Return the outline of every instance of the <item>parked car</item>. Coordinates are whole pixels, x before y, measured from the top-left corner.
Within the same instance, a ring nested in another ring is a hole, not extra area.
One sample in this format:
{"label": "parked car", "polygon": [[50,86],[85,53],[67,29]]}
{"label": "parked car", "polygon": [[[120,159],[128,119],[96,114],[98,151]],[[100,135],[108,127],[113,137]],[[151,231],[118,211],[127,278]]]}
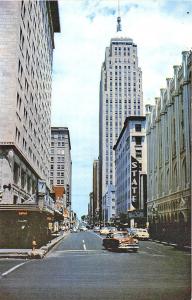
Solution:
{"label": "parked car", "polygon": [[106,235],[110,233],[110,232],[109,228],[105,227],[102,227],[100,230],[100,235]]}
{"label": "parked car", "polygon": [[133,252],[137,252],[139,248],[139,244],[137,239],[133,238],[127,231],[116,231],[118,232],[110,233],[108,234],[106,238],[103,239],[103,244],[104,248],[111,250],[127,250],[125,251],[132,250]]}
{"label": "parked car", "polygon": [[149,234],[147,229],[137,228],[136,232],[135,237],[141,240],[148,240],[149,238]]}

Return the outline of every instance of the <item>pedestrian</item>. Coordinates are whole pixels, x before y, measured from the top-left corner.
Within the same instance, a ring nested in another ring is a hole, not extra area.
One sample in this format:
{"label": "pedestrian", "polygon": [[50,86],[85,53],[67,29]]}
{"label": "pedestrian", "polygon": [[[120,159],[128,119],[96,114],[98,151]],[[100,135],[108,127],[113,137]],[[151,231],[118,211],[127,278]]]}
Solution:
{"label": "pedestrian", "polygon": [[35,237],[33,237],[32,244],[32,251],[35,251],[37,244]]}

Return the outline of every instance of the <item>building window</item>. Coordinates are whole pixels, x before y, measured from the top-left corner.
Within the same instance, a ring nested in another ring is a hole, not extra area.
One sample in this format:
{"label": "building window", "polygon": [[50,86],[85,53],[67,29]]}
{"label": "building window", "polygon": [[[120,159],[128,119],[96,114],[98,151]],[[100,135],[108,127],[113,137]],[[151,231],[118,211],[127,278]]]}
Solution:
{"label": "building window", "polygon": [[135,131],[140,132],[141,132],[141,124],[135,124]]}
{"label": "building window", "polygon": [[136,158],[142,158],[142,150],[136,150]]}
{"label": "building window", "polygon": [[136,145],[141,145],[142,141],[142,137],[140,136],[135,136],[135,141]]}

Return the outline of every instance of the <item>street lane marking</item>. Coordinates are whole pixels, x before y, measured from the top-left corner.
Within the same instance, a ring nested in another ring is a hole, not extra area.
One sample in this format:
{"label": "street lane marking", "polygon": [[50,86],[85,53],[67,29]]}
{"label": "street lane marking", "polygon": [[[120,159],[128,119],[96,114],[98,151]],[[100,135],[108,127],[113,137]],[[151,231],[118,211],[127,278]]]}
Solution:
{"label": "street lane marking", "polygon": [[83,244],[83,247],[86,252],[86,247],[85,242],[86,241],[82,240]]}
{"label": "street lane marking", "polygon": [[[79,249],[69,249],[67,250],[58,250],[55,252],[62,252],[60,253],[67,252],[84,252],[85,250]],[[99,251],[103,251],[101,250],[96,250],[98,249],[94,250],[95,249],[91,250],[86,250],[87,252]]]}
{"label": "street lane marking", "polygon": [[3,277],[9,274],[18,268],[27,263],[28,262],[22,262],[24,263],[20,263],[20,264],[13,267],[7,271],[1,274],[1,277]]}
{"label": "street lane marking", "polygon": [[101,239],[103,239],[103,237],[94,232],[90,232],[95,235]]}

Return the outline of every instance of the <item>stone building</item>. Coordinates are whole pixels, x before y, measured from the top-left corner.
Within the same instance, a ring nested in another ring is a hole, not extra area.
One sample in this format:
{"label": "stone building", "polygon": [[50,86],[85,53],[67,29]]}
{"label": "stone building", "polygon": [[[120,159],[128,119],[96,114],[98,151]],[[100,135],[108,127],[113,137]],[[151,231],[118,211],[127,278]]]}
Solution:
{"label": "stone building", "polygon": [[116,143],[114,147],[115,153],[116,179],[116,214],[119,218],[122,214],[127,215],[127,219],[129,219],[130,224],[128,224],[132,227],[137,225],[144,226],[146,225],[146,215],[145,208],[147,200],[148,199],[144,199],[144,192],[146,184],[145,178],[147,169],[147,154],[146,131],[146,116],[130,116],[125,119],[124,126]]}
{"label": "stone building", "polygon": [[67,208],[70,212],[71,208],[71,196],[72,174],[72,170],[71,149],[70,134],[67,127],[51,127],[51,133],[50,168],[50,183],[52,187],[64,187],[64,193],[62,201],[63,201],[63,207]]}
{"label": "stone building", "polygon": [[115,220],[116,212],[116,205],[115,190],[115,186],[111,185],[108,185],[105,195],[103,196],[102,203],[102,208],[103,220],[105,224],[108,223],[113,222],[114,218]]}
{"label": "stone building", "polygon": [[99,222],[99,160],[94,160],[93,165],[93,222],[94,224]]}
{"label": "stone building", "polygon": [[167,79],[167,85],[165,89],[161,89],[160,97],[156,99],[155,105],[151,110],[147,117],[147,125],[148,165],[147,169],[148,177],[148,214],[150,225],[151,234],[159,238],[184,243],[189,243],[190,233],[191,197],[191,147],[190,143],[191,137],[191,119],[192,79],[191,75],[192,67],[191,62],[192,56],[192,52],[182,52],[182,66],[173,66],[174,72],[174,77]]}
{"label": "stone building", "polygon": [[[0,1],[0,105],[1,109],[0,128],[0,209],[5,219],[5,225],[7,215],[12,222],[18,219],[19,209],[25,208],[25,212],[21,212],[27,220],[26,215],[29,215],[27,206],[31,204],[30,208],[31,214],[35,214],[39,209],[37,205],[37,194],[38,180],[42,180],[45,185],[44,193],[46,194],[45,201],[51,210],[52,204],[48,195],[49,185],[49,161],[51,113],[52,66],[54,43],[54,33],[60,31],[60,27],[58,5],[57,1]],[[17,233],[18,226],[18,238],[25,235],[21,228],[26,228],[29,226],[21,222],[15,225],[15,237]],[[46,215],[42,227],[46,229]],[[10,210],[14,211],[15,215],[10,216]],[[4,222],[3,216],[0,222]]]}
{"label": "stone building", "polygon": [[102,65],[101,69],[100,92],[99,128],[99,140],[100,184],[100,202],[107,190],[107,185],[115,185],[115,156],[113,150],[113,148],[123,127],[126,117],[130,115],[143,115],[143,105],[142,82],[142,71],[138,64],[137,45],[121,31],[121,18],[117,17],[117,32],[110,42],[110,46],[106,47],[105,56],[105,60]]}
{"label": "stone building", "polygon": [[89,192],[89,196],[88,211],[88,216],[89,224],[93,224],[94,223],[94,219],[93,206],[93,192],[91,192],[90,194]]}

